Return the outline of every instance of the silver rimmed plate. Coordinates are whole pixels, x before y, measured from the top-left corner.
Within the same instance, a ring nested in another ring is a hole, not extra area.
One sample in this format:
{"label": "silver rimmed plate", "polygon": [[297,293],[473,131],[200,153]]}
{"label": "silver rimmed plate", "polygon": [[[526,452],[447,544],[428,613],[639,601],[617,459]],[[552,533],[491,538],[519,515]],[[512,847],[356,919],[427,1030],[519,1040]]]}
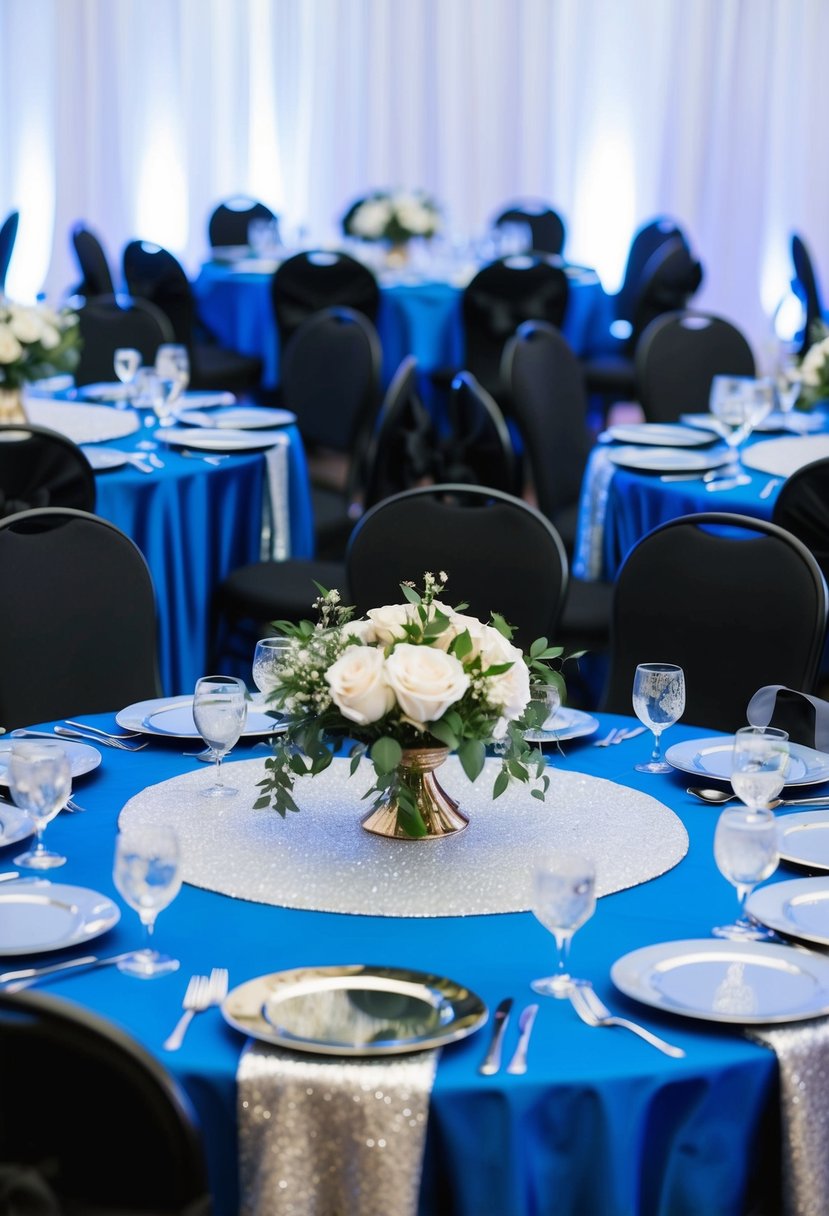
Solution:
{"label": "silver rimmed plate", "polygon": [[33,834],[34,826],[31,820],[23,810],[15,806],[2,803],[0,807],[0,848],[17,843]]}
{"label": "silver rimmed plate", "polygon": [[[52,740],[60,744],[69,757],[71,775],[73,779],[91,772],[101,764],[102,758],[101,752],[93,746],[56,737]],[[7,775],[8,753],[16,740],[12,738],[0,739],[0,785],[8,785]],[[38,738],[33,738],[30,742],[38,742]],[[27,741],[24,737],[20,739],[21,743]]]}
{"label": "silver rimmed plate", "polygon": [[795,879],[772,884],[753,891],[746,902],[746,912],[762,924],[781,933],[806,941],[822,945],[829,945],[829,883],[827,879],[818,877]]}
{"label": "silver rimmed plate", "polygon": [[[730,782],[733,759],[733,737],[713,737],[685,741],[673,745],[666,750],[665,759],[675,769],[696,776],[702,776]],[[798,744],[790,744],[790,757],[786,786],[800,786],[820,783],[829,780],[829,755]]]}
{"label": "silver rimmed plate", "polygon": [[52,883],[48,881],[27,879],[7,882],[0,887],[0,956],[35,954],[69,947],[88,941],[105,933],[120,920],[119,907],[105,896],[89,889]]}
{"label": "silver rimmed plate", "polygon": [[734,459],[730,450],[718,447],[702,450],[679,448],[636,446],[622,446],[607,449],[607,458],[617,466],[636,471],[660,473],[679,472],[703,472],[707,470],[721,467]]}
{"label": "silver rimmed plate", "polygon": [[528,730],[524,732],[524,738],[529,742],[560,742],[590,735],[598,731],[599,721],[584,711],[562,707],[547,720],[542,728]]}
{"label": "silver rimmed plate", "polygon": [[829,435],[824,434],[765,440],[746,448],[741,457],[741,461],[746,468],[776,476],[787,477],[805,465],[817,460],[829,457]]}
{"label": "silver rimmed plate", "polygon": [[[116,713],[116,721],[122,728],[156,736],[186,739],[197,739],[201,737],[195,725],[192,710],[193,698],[187,694],[173,698],[158,698],[133,704]],[[285,720],[249,707],[245,728],[241,737],[264,737],[283,732],[286,728]]]}
{"label": "silver rimmed plate", "polygon": [[[786,413],[774,411],[754,426],[753,433],[775,433],[786,432],[794,434],[807,434],[823,430],[827,419],[821,414],[810,414],[797,411]],[[723,425],[710,413],[680,415],[680,421],[689,426],[709,431],[722,437],[723,433]]]}
{"label": "silver rimmed plate", "polygon": [[121,467],[127,464],[129,459],[127,453],[117,450],[84,445],[81,450],[94,471],[105,471]]}
{"label": "silver rimmed plate", "polygon": [[642,423],[616,424],[607,428],[606,435],[616,442],[637,445],[651,445],[663,447],[694,448],[706,446],[713,442],[713,436],[701,429],[673,424]]}
{"label": "silver rimmed plate", "polygon": [[252,451],[264,449],[286,441],[283,431],[265,430],[248,431],[237,429],[214,427],[184,427],[182,428],[161,428],[156,431],[154,436],[159,442],[179,447],[212,451]]}
{"label": "silver rimmed plate", "polygon": [[813,869],[829,871],[829,813],[817,811],[808,811],[800,813],[787,814],[778,820],[779,855],[781,860],[809,867]]}
{"label": "silver rimmed plate", "polygon": [[221,1007],[225,1021],[245,1035],[295,1050],[326,1055],[367,1056],[398,1054],[441,1046],[473,1034],[487,1019],[487,1007],[475,993],[445,977],[406,969],[357,965],[300,968],[258,977],[232,990]]}
{"label": "silver rimmed plate", "polygon": [[290,425],[296,422],[296,415],[289,410],[260,407],[239,407],[234,407],[218,409],[208,413],[199,410],[189,409],[178,411],[176,416],[179,421],[191,426],[216,429],[259,430]]}
{"label": "silver rimmed plate", "polygon": [[610,977],[617,988],[627,996],[661,1010],[710,1021],[740,1024],[784,1023],[812,1018],[829,1013],[829,958],[801,948],[762,942],[736,942],[714,939],[696,939],[651,945],[627,954],[613,964]]}

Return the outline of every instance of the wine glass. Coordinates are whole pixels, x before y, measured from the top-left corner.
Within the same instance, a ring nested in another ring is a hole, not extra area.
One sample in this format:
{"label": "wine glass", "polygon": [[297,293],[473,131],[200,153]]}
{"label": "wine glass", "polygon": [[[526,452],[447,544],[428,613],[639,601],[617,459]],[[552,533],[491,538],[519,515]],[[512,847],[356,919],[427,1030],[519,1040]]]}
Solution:
{"label": "wine glass", "polygon": [[742,940],[763,940],[772,936],[768,930],[750,920],[743,911],[746,899],[755,887],[771,875],[777,867],[779,858],[777,827],[773,813],[768,810],[742,806],[722,811],[715,830],[714,847],[715,861],[721,874],[736,887],[739,900],[740,914],[733,924],[715,927],[712,931],[715,937]]}
{"label": "wine glass", "polygon": [[122,828],[117,837],[113,874],[115,886],[126,902],[138,913],[145,932],[145,947],[119,960],[117,964],[120,971],[138,978],[149,979],[171,973],[179,968],[179,961],[152,948],[150,942],[158,913],[174,899],[181,887],[180,853],[178,839],[173,829],[163,824]]}
{"label": "wine glass", "polygon": [[190,367],[187,349],[183,344],[164,344],[159,346],[155,361],[155,370],[162,381],[169,381],[173,384],[168,404],[174,404],[181,396],[187,388],[190,378]]}
{"label": "wine glass", "polygon": [[561,705],[561,697],[559,688],[555,683],[533,680],[530,685],[530,699],[526,712],[530,727],[524,734],[528,742],[543,741],[548,738],[549,726]]}
{"label": "wine glass", "polygon": [[655,773],[667,773],[672,771],[671,766],[664,761],[661,752],[661,733],[680,719],[685,709],[685,680],[682,668],[673,664],[659,663],[646,663],[637,665],[633,686],[633,709],[640,722],[651,730],[654,736],[654,746],[649,762],[635,765],[636,771]]}
{"label": "wine glass", "polygon": [[262,696],[264,703],[279,683],[279,670],[286,657],[292,641],[284,637],[267,637],[256,642],[252,667],[253,680]]}
{"label": "wine glass", "polygon": [[757,380],[745,377],[719,375],[713,377],[709,401],[710,411],[720,424],[725,441],[732,450],[735,466],[738,459],[737,449],[746,440],[753,430],[771,411],[774,405],[774,383],[771,379]]}
{"label": "wine glass", "polygon": [[230,797],[238,794],[238,789],[224,785],[221,769],[222,759],[238,741],[244,727],[247,713],[246,689],[242,681],[235,677],[218,675],[201,677],[196,684],[193,705],[193,715],[196,727],[212,753],[216,765],[214,783],[201,791],[203,795],[213,797]]}
{"label": "wine glass", "polygon": [[115,375],[122,384],[132,386],[142,362],[141,352],[134,348],[122,347],[114,350],[113,364]]}
{"label": "wine glass", "polygon": [[7,776],[10,791],[15,804],[27,812],[35,827],[36,845],[15,858],[13,863],[24,868],[47,869],[64,865],[67,859],[60,854],[46,849],[42,839],[45,828],[65,804],[71,793],[71,770],[68,755],[60,742],[14,742],[9,754]]}
{"label": "wine glass", "polygon": [[753,810],[769,810],[772,801],[778,797],[784,786],[789,764],[788,733],[777,728],[769,727],[745,726],[735,733],[732,764],[731,783],[735,793],[746,806]]}
{"label": "wine glass", "polygon": [[595,869],[592,860],[578,853],[565,850],[555,850],[543,858],[534,871],[532,911],[541,924],[554,935],[557,951],[557,967],[554,975],[532,981],[531,986],[535,992],[560,998],[567,997],[574,983],[566,967],[571,940],[576,930],[590,918],[595,910]]}

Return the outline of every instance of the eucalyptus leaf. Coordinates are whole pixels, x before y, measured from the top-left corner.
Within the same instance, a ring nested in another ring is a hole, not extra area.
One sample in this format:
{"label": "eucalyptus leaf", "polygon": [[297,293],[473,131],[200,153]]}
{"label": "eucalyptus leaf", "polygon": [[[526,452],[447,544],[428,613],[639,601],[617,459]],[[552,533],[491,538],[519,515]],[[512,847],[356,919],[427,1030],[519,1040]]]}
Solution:
{"label": "eucalyptus leaf", "polygon": [[402,757],[402,748],[397,741],[388,736],[384,736],[374,742],[369,753],[373,764],[378,773],[389,773],[397,768]]}

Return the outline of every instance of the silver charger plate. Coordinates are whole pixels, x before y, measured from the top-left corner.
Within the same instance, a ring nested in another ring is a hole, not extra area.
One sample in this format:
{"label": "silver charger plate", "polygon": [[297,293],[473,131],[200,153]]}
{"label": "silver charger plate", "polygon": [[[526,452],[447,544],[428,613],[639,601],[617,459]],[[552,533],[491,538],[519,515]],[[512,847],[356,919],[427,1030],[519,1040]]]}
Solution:
{"label": "silver charger plate", "polygon": [[548,718],[543,727],[524,731],[524,739],[529,742],[560,742],[590,735],[598,731],[599,721],[586,712],[562,706],[555,714]]}
{"label": "silver charger plate", "polygon": [[0,956],[35,954],[70,947],[88,941],[105,933],[119,921],[121,913],[117,905],[105,896],[93,890],[38,880],[25,879],[6,882],[0,888]]}
{"label": "silver charger plate", "polygon": [[[91,772],[101,764],[102,758],[101,752],[93,746],[83,743],[78,743],[55,736],[54,741],[61,745],[69,758],[71,775],[73,779]],[[17,740],[10,737],[0,740],[0,785],[7,785],[8,752]],[[30,742],[46,741],[36,738],[31,738]],[[20,742],[26,742],[26,737],[21,737]]]}
{"label": "silver charger plate", "polygon": [[623,443],[637,445],[643,444],[665,447],[694,448],[705,446],[713,442],[712,435],[701,429],[672,424],[646,423],[612,424],[604,433],[612,440]]}
{"label": "silver charger plate", "polygon": [[[124,729],[137,731],[153,736],[186,739],[197,739],[201,738],[193,720],[192,711],[193,696],[187,695],[170,698],[157,698],[135,703],[116,713],[116,723]],[[283,732],[288,727],[284,720],[249,708],[246,724],[241,737],[264,737]]]}
{"label": "silver charger plate", "polygon": [[829,1014],[829,958],[798,947],[761,942],[735,942],[711,938],[669,942],[637,949],[614,962],[610,977],[617,988],[627,996],[660,1010],[709,1021],[744,1025],[793,1022]]}
{"label": "silver charger plate", "polygon": [[762,924],[777,931],[804,941],[822,945],[829,945],[829,883],[824,877],[796,879],[770,884],[752,892],[745,904],[747,913]]}
{"label": "silver charger plate", "polygon": [[16,806],[4,804],[0,804],[0,848],[15,844],[31,836],[34,832],[34,826],[31,820],[25,812]]}
{"label": "silver charger plate", "polygon": [[[702,776],[729,782],[732,770],[733,737],[721,736],[684,741],[673,745],[666,750],[665,759],[675,769],[696,776]],[[820,783],[829,780],[829,755],[793,742],[790,746],[790,755],[786,786],[801,786]]]}
{"label": "silver charger plate", "polygon": [[618,448],[608,448],[607,457],[615,465],[631,470],[657,473],[680,472],[700,472],[721,467],[733,460],[733,453],[718,447],[704,450],[692,450],[681,448],[623,446]]}
{"label": "silver charger plate", "polygon": [[293,969],[255,978],[232,990],[220,1008],[227,1023],[242,1033],[265,1042],[313,1054],[345,1056],[370,1056],[405,1053],[442,1046],[470,1035],[482,1026],[489,1015],[485,1004],[475,993],[447,978],[408,969],[359,965],[343,965]]}
{"label": "silver charger plate", "polygon": [[[821,414],[810,414],[799,411],[792,411],[788,413],[773,411],[753,427],[753,433],[780,433],[807,434],[823,430],[827,421]],[[680,421],[689,426],[709,431],[722,437],[722,424],[710,412],[700,414],[680,414]]]}
{"label": "silver charger plate", "polygon": [[787,814],[778,820],[779,855],[781,860],[810,867],[814,869],[829,871],[829,814],[818,811],[804,811],[806,812]]}
{"label": "silver charger plate", "polygon": [[296,422],[296,414],[288,410],[259,407],[234,407],[216,409],[210,413],[192,409],[179,410],[176,415],[177,420],[191,426],[203,428],[249,430],[259,430],[290,425]]}
{"label": "silver charger plate", "polygon": [[264,449],[285,441],[283,432],[270,430],[249,431],[227,428],[214,427],[208,428],[159,428],[155,433],[155,437],[160,443],[186,448],[211,451],[252,451]]}

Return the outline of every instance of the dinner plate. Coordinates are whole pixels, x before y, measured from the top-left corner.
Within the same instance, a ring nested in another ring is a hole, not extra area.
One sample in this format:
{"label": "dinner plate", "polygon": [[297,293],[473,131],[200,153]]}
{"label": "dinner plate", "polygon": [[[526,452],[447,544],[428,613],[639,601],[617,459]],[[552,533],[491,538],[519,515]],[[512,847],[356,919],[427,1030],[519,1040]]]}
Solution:
{"label": "dinner plate", "polygon": [[288,410],[259,407],[229,407],[215,410],[209,413],[189,409],[176,412],[177,420],[191,426],[219,429],[256,430],[289,425],[296,422],[296,415]]}
{"label": "dinner plate", "polygon": [[[754,433],[777,433],[786,432],[796,434],[806,434],[823,430],[826,424],[826,418],[820,414],[811,414],[798,411],[786,413],[774,411],[753,427]],[[722,424],[710,413],[680,415],[680,421],[689,426],[710,431],[722,437],[723,431]]]}
{"label": "dinner plate", "polygon": [[[189,739],[197,739],[201,737],[195,726],[192,711],[193,696],[185,695],[173,698],[158,698],[136,703],[116,713],[116,722],[124,729],[138,731],[150,735]],[[245,727],[241,737],[263,737],[283,732],[286,728],[285,721],[261,712],[249,710]]]}
{"label": "dinner plate", "polygon": [[791,946],[760,942],[735,942],[710,938],[668,942],[637,949],[617,960],[611,968],[611,978],[616,987],[627,996],[661,1010],[710,1021],[740,1024],[782,1023],[813,1018],[829,1012],[829,958],[815,952]]}
{"label": "dinner plate", "polygon": [[[71,776],[74,778],[82,776],[95,769],[101,764],[102,754],[97,748],[84,743],[75,742],[55,736],[52,741],[60,744],[69,757]],[[17,740],[7,736],[0,741],[0,785],[7,785],[8,752]],[[38,742],[38,738],[32,738],[31,742]],[[21,737],[20,741],[25,742],[27,738]]]}
{"label": "dinner plate", "polygon": [[524,739],[529,742],[558,742],[590,735],[598,730],[598,720],[583,711],[562,707],[544,723],[543,727],[524,731]]}
{"label": "dinner plate", "polygon": [[84,385],[77,388],[77,397],[83,400],[106,402],[128,401],[133,391],[132,385],[117,382],[104,382]]}
{"label": "dinner plate", "polygon": [[781,438],[759,442],[745,449],[741,454],[741,462],[745,467],[773,475],[787,477],[805,465],[817,460],[829,457],[829,435],[818,435]]}
{"label": "dinner plate", "polygon": [[35,954],[70,947],[102,935],[118,922],[121,914],[117,905],[104,895],[89,889],[52,883],[47,880],[11,880],[0,886],[0,956]]}
{"label": "dinner plate", "polygon": [[[730,781],[732,769],[733,737],[716,737],[688,740],[672,745],[665,753],[665,759],[673,767],[688,774]],[[829,755],[796,743],[790,743],[789,748],[790,755],[786,786],[797,786],[814,784],[829,780]]]}
{"label": "dinner plate", "polygon": [[84,446],[81,450],[94,471],[104,471],[122,467],[129,462],[126,453],[112,449],[100,448],[92,446]]}
{"label": "dinner plate", "polygon": [[706,446],[712,442],[712,436],[701,429],[671,424],[643,423],[634,424],[618,424],[608,427],[605,434],[615,441],[635,445],[643,444],[667,447],[692,448]]}
{"label": "dinner plate", "polygon": [[226,428],[191,428],[161,428],[155,432],[155,437],[159,442],[181,447],[202,450],[239,451],[264,449],[284,441],[284,432],[271,430],[249,431]]}
{"label": "dinner plate", "polygon": [[178,400],[176,404],[180,404],[186,408],[197,410],[216,407],[229,407],[235,405],[237,400],[236,395],[229,391],[213,390],[187,390]]}
{"label": "dinner plate", "polygon": [[265,975],[244,983],[229,994],[220,1009],[226,1021],[237,1030],[262,1041],[305,1052],[324,1055],[369,1056],[406,1053],[441,1046],[473,1034],[487,1019],[487,1007],[475,993],[444,977],[407,969],[358,965],[307,967]]}
{"label": "dinner plate", "polygon": [[779,853],[781,860],[820,870],[829,871],[829,813],[815,810],[788,814],[778,819],[778,833]]}
{"label": "dinner plate", "polygon": [[0,804],[0,848],[14,844],[32,835],[34,831],[33,822],[25,812],[16,806],[4,804]]}
{"label": "dinner plate", "polygon": [[636,446],[632,445],[606,449],[608,458],[615,465],[632,470],[658,473],[669,472],[699,472],[723,466],[734,458],[730,450],[717,447],[704,450],[691,450],[683,448],[676,448]]}
{"label": "dinner plate", "polygon": [[767,927],[801,940],[822,945],[829,945],[829,879],[818,877],[796,879],[770,884],[754,891],[746,901],[745,910],[752,917]]}

